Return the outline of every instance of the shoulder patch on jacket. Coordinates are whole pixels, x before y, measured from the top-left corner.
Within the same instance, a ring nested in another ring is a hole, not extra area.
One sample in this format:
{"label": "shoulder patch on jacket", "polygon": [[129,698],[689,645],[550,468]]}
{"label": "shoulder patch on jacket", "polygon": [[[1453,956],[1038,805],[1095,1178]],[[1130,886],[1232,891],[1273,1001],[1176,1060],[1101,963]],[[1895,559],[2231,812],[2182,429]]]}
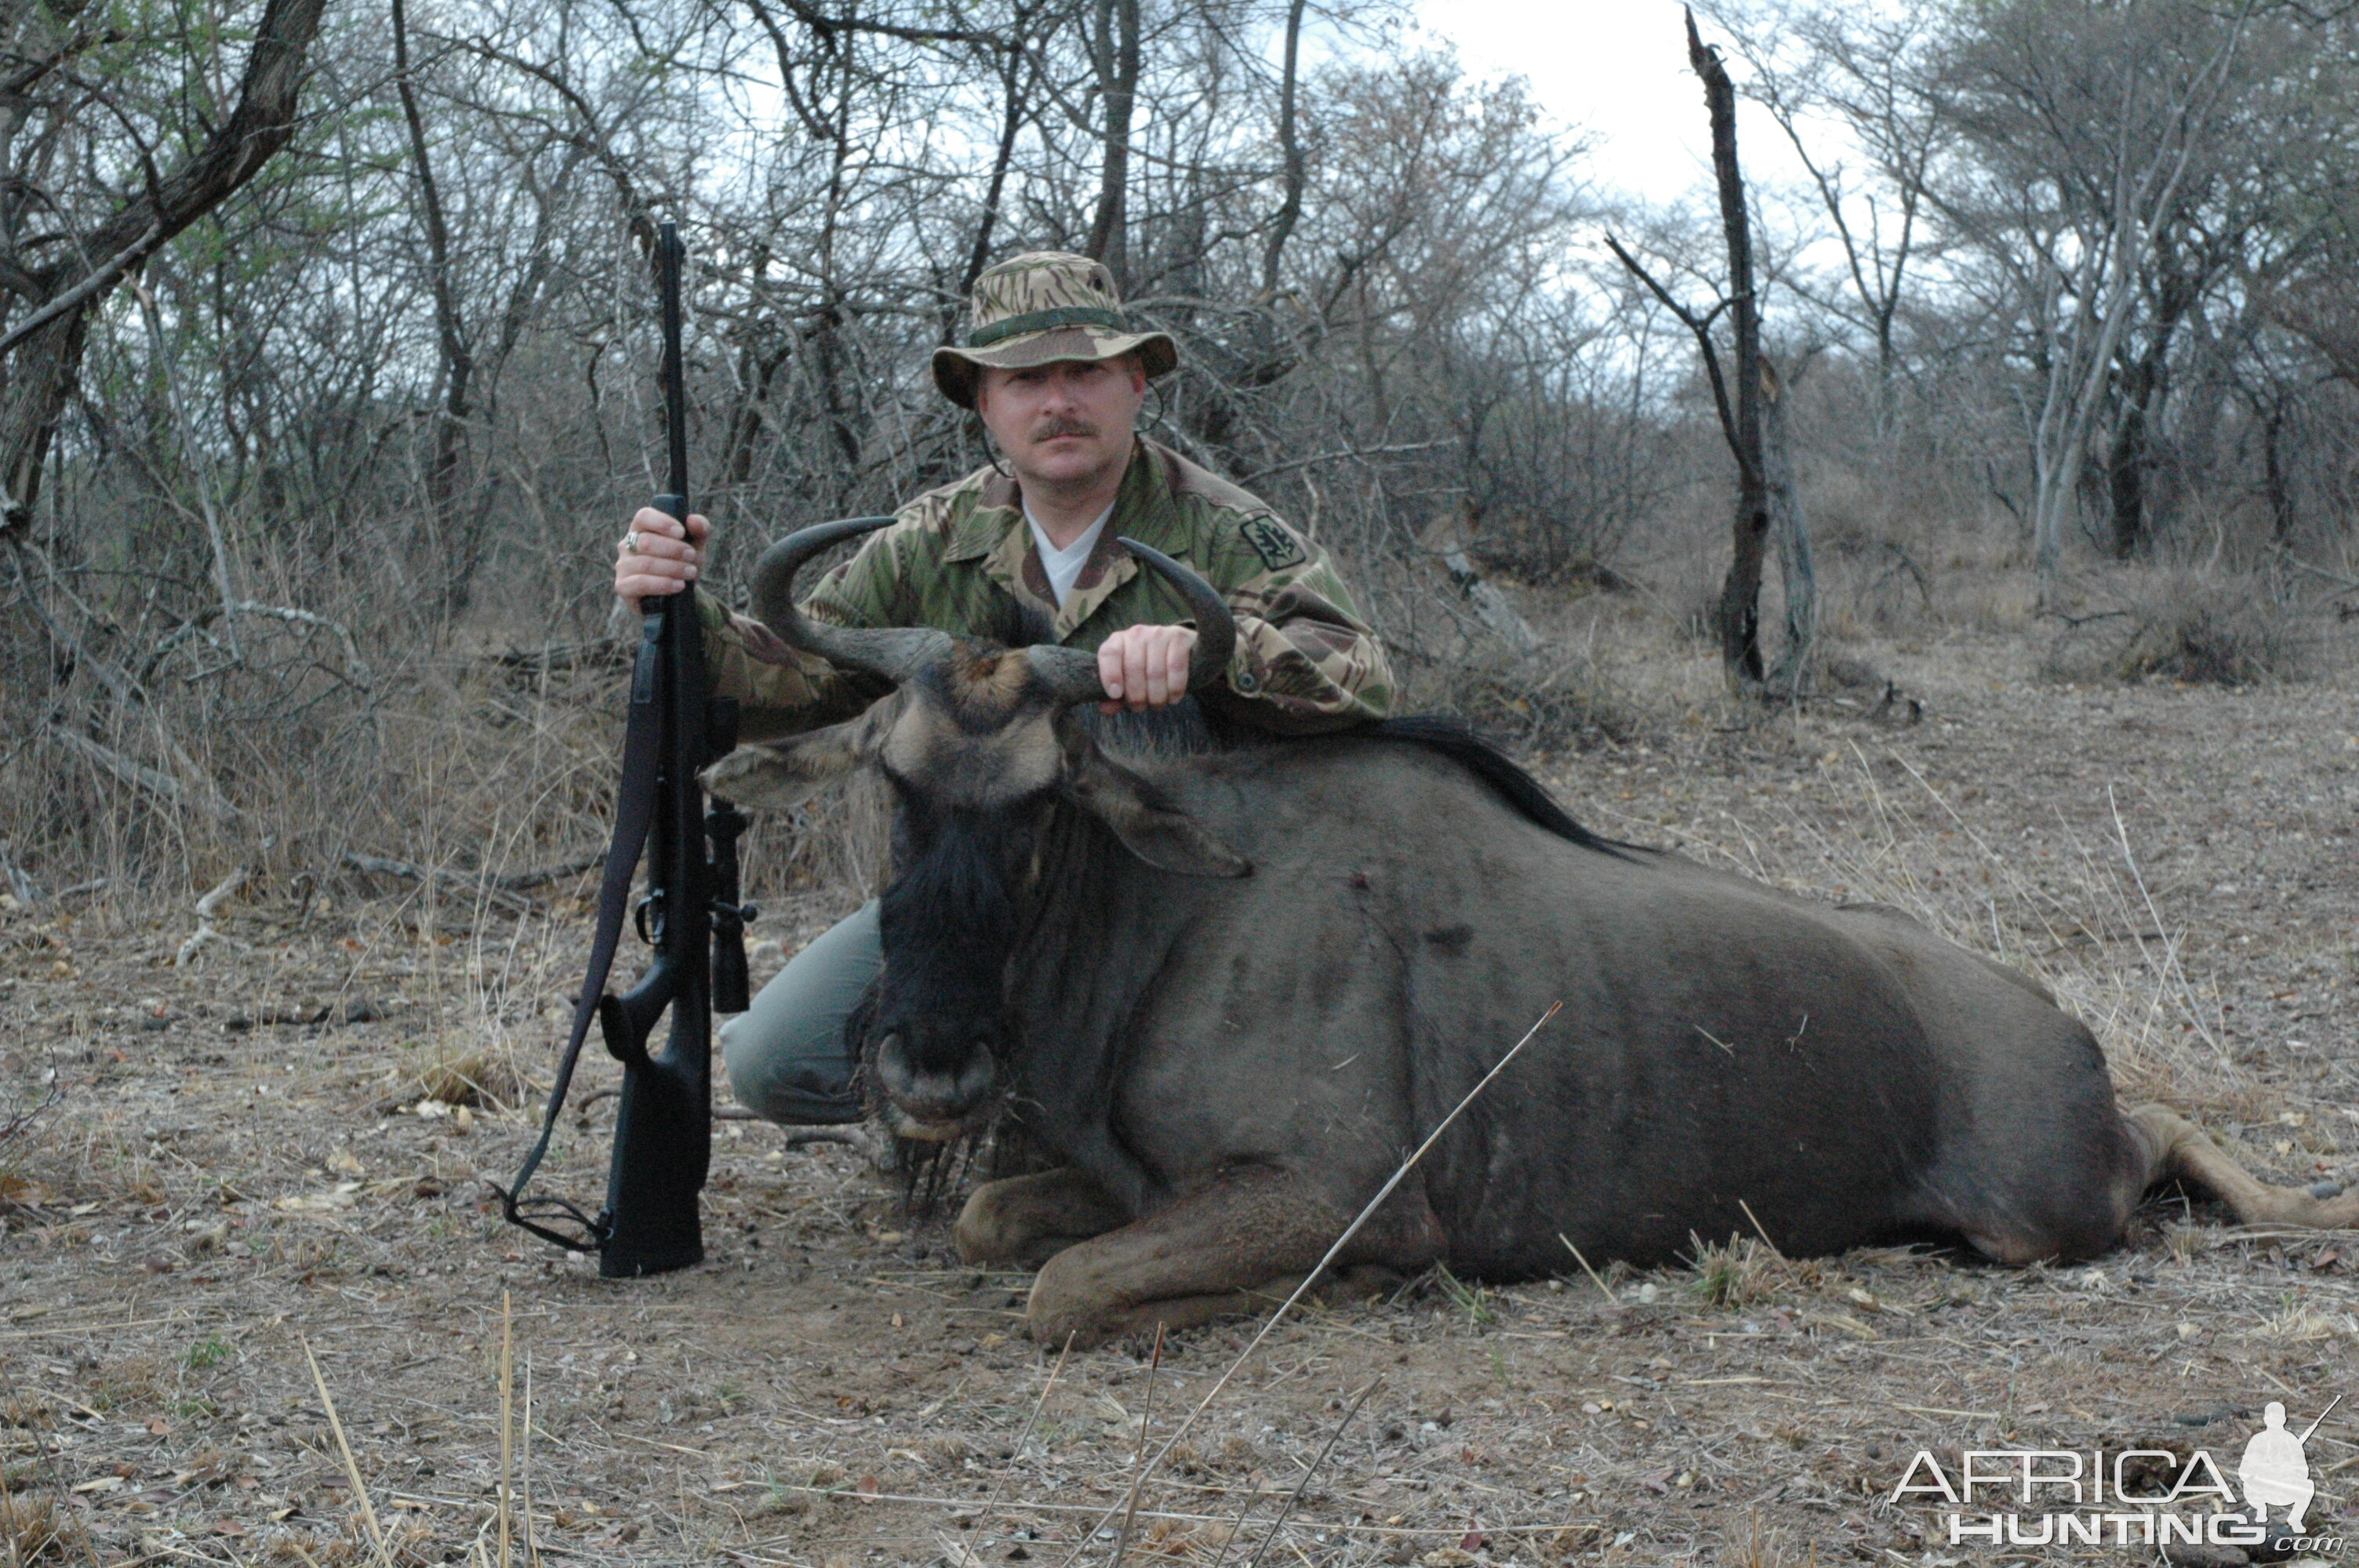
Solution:
{"label": "shoulder patch on jacket", "polygon": [[1309,557],[1302,545],[1291,531],[1273,518],[1262,516],[1245,518],[1239,525],[1239,531],[1245,541],[1259,557],[1266,569],[1273,571],[1301,563]]}

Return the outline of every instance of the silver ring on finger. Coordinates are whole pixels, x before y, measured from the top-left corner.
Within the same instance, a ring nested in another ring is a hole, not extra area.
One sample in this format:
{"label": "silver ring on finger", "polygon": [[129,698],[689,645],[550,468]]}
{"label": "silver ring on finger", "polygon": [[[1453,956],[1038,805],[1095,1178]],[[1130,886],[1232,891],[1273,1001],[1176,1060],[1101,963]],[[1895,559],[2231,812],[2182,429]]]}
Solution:
{"label": "silver ring on finger", "polygon": [[638,545],[639,534],[636,529],[626,533],[620,542],[621,552],[625,555],[635,555],[638,553]]}

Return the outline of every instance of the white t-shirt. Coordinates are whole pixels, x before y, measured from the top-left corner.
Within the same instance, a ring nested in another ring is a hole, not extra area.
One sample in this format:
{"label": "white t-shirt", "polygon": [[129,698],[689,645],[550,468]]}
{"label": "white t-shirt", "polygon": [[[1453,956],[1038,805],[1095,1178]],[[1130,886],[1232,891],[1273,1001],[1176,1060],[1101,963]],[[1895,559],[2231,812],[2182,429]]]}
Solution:
{"label": "white t-shirt", "polygon": [[1061,608],[1097,543],[1114,508],[1111,504],[1070,547],[1060,550],[1054,547],[1039,522],[1032,515],[1027,502],[1025,514],[1056,602]]}

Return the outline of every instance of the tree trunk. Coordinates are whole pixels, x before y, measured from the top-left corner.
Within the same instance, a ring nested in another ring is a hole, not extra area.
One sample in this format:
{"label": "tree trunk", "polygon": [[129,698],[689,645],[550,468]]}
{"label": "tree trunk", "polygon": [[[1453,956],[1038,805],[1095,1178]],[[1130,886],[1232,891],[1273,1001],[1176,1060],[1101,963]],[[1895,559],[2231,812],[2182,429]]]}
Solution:
{"label": "tree trunk", "polygon": [[2296,518],[2290,486],[2284,463],[2281,442],[2288,402],[2282,389],[2277,390],[2265,419],[2263,441],[2266,492],[2271,516],[2273,542],[2281,546],[2289,544],[2294,531]]}
{"label": "tree trunk", "polygon": [[447,607],[455,613],[466,607],[469,572],[457,568],[469,555],[457,507],[466,456],[473,359],[458,304],[448,228],[409,62],[406,0],[391,0],[396,87],[408,131],[428,250],[428,275],[435,318],[442,393],[426,477],[428,499],[436,531],[433,546],[441,561]]}
{"label": "tree trunk", "polygon": [[1734,85],[1715,53],[1703,46],[1690,10],[1685,18],[1690,64],[1704,83],[1728,265],[1727,296],[1734,343],[1734,443],[1739,468],[1739,492],[1733,524],[1733,555],[1714,618],[1726,677],[1737,690],[1757,688],[1765,678],[1759,635],[1759,590],[1770,522],[1762,457],[1759,327],[1744,184],[1737,155]]}
{"label": "tree trunk", "polygon": [[2145,481],[2147,457],[2145,401],[2148,390],[2136,384],[2143,378],[2133,376],[2133,384],[2125,390],[2125,402],[2106,452],[2106,487],[2109,524],[2108,552],[2115,560],[2127,561],[2136,558],[2147,543]]}
{"label": "tree trunk", "polygon": [[1125,293],[1128,293],[1126,201],[1129,150],[1136,85],[1140,70],[1140,19],[1138,0],[1097,0],[1097,30],[1093,47],[1104,124],[1101,189],[1086,254],[1105,264]]}
{"label": "tree trunk", "polygon": [[1784,602],[1784,642],[1767,682],[1773,691],[1789,697],[1803,694],[1815,639],[1815,570],[1806,513],[1793,476],[1788,443],[1788,402],[1791,390],[1765,358],[1762,362],[1762,450],[1767,507],[1780,561]]}
{"label": "tree trunk", "polygon": [[1299,145],[1297,112],[1299,47],[1306,0],[1293,0],[1288,9],[1284,49],[1278,124],[1278,139],[1282,160],[1282,200],[1265,245],[1262,260],[1262,295],[1266,301],[1276,299],[1284,249],[1301,214],[1306,163]]}
{"label": "tree trunk", "polygon": [[954,339],[958,316],[977,278],[986,266],[1007,176],[1026,112],[1023,74],[1029,56],[1013,48],[1001,55],[1005,108],[1001,134],[995,154],[982,211],[967,264],[941,341],[947,343]]}

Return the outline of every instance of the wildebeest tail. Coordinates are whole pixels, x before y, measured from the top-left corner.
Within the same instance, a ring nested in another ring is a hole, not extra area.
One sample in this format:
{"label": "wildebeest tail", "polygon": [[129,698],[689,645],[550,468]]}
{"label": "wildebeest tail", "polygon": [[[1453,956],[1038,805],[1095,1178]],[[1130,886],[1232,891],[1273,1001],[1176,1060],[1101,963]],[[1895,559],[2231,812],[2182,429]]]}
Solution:
{"label": "wildebeest tail", "polygon": [[1521,815],[1546,830],[1582,847],[1614,854],[1633,847],[1594,834],[1573,819],[1534,778],[1491,742],[1457,719],[1439,715],[1417,715],[1389,719],[1372,725],[1359,733],[1415,743],[1444,754],[1469,769]]}

